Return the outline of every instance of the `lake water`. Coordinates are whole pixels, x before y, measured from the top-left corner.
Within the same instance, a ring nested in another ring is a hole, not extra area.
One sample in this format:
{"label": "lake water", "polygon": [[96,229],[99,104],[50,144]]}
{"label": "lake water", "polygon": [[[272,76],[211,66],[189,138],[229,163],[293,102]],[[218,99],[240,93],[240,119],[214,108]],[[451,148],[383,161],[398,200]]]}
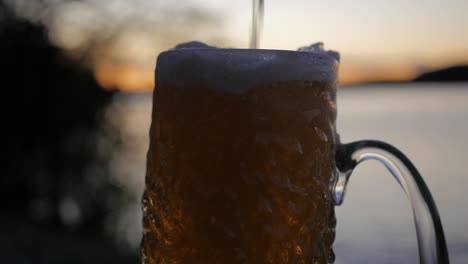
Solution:
{"label": "lake water", "polygon": [[[468,171],[466,167],[468,147],[468,83],[460,84],[399,84],[373,85],[341,89],[338,93],[338,130],[344,143],[361,139],[376,139],[385,141],[397,147],[409,157],[420,171],[432,193],[438,207],[446,235],[451,263],[468,263],[468,201],[465,194],[468,183]],[[411,209],[402,190],[390,174],[377,162],[371,161],[362,164],[357,167],[351,178],[344,204],[336,208],[337,216],[337,233],[335,245],[336,263],[418,263],[417,241]],[[141,231],[141,215],[139,204],[143,184],[151,109],[151,94],[118,94],[107,111],[105,123],[116,131],[123,144],[110,149],[108,158],[113,177],[112,181],[128,190],[134,196],[134,201],[123,209],[116,224],[122,239],[136,246],[139,242]]]}

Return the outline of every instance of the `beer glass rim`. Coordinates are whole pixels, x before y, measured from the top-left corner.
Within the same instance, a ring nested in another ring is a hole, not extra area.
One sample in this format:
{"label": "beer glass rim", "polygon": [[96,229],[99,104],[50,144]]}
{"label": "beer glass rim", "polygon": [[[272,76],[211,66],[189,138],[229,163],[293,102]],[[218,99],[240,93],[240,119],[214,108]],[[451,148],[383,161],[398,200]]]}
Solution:
{"label": "beer glass rim", "polygon": [[339,59],[336,54],[339,54],[335,51],[319,50],[313,50],[309,51],[295,50],[271,49],[261,49],[239,48],[224,48],[202,47],[198,47],[194,48],[176,48],[165,51],[159,54],[161,55],[170,54],[172,55],[175,54],[198,53],[203,54],[203,53],[214,54],[230,54],[228,55],[251,56],[273,55],[280,56],[298,56],[317,60],[317,59],[325,61],[329,63],[339,63]]}
{"label": "beer glass rim", "polygon": [[156,72],[156,84],[197,83],[236,93],[241,93],[247,90],[254,83],[265,81],[320,81],[333,84],[337,82],[339,62],[337,52],[320,50],[306,51],[276,50],[268,49],[234,49],[202,48],[180,48],[163,52],[158,57]]}

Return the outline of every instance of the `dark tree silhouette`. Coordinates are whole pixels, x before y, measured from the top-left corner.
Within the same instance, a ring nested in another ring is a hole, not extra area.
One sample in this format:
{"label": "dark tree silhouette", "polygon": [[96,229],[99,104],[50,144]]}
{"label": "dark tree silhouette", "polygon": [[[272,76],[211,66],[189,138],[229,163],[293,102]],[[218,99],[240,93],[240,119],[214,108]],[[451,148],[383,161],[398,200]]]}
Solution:
{"label": "dark tree silhouette", "polygon": [[423,74],[414,80],[414,81],[419,82],[464,82],[468,81],[468,66],[455,66],[453,67],[452,67],[435,71],[426,73]]}
{"label": "dark tree silhouette", "polygon": [[134,257],[124,257],[120,255],[113,244],[103,235],[106,195],[117,190],[109,184],[94,184],[104,177],[86,171],[89,163],[95,159],[96,140],[95,135],[98,126],[99,114],[110,101],[112,93],[104,90],[98,85],[90,71],[71,61],[57,48],[50,43],[44,28],[18,18],[0,1],[0,84],[2,96],[2,173],[0,180],[0,263],[95,263],[106,261],[121,263],[128,261],[136,261]]}

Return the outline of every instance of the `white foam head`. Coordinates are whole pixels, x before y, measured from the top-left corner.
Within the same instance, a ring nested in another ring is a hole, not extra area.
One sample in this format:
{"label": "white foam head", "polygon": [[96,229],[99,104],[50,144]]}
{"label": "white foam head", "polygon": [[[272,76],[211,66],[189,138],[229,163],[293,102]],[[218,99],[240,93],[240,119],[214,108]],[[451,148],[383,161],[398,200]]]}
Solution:
{"label": "white foam head", "polygon": [[339,56],[337,52],[323,50],[315,45],[303,48],[298,51],[270,50],[256,49],[218,49],[199,42],[192,42],[179,45],[174,49],[161,53],[158,58],[156,74],[157,83],[169,85],[191,83],[200,83],[208,87],[233,92],[242,92],[246,90],[252,85],[259,82],[271,81],[305,80],[331,82],[336,82],[338,69]]}

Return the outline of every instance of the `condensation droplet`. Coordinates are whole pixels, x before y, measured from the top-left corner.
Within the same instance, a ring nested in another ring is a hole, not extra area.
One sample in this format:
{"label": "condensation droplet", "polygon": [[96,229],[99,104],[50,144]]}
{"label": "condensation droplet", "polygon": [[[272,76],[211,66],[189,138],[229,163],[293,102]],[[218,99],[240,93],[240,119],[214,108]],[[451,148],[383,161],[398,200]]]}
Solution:
{"label": "condensation droplet", "polygon": [[314,129],[316,133],[322,141],[327,142],[328,142],[328,138],[325,132],[319,128],[318,127],[314,127]]}
{"label": "condensation droplet", "polygon": [[303,150],[302,145],[300,141],[296,139],[296,144],[298,152],[302,155],[303,154]]}
{"label": "condensation droplet", "polygon": [[298,255],[302,255],[303,252],[302,249],[299,245],[296,245],[295,249],[295,253]]}

